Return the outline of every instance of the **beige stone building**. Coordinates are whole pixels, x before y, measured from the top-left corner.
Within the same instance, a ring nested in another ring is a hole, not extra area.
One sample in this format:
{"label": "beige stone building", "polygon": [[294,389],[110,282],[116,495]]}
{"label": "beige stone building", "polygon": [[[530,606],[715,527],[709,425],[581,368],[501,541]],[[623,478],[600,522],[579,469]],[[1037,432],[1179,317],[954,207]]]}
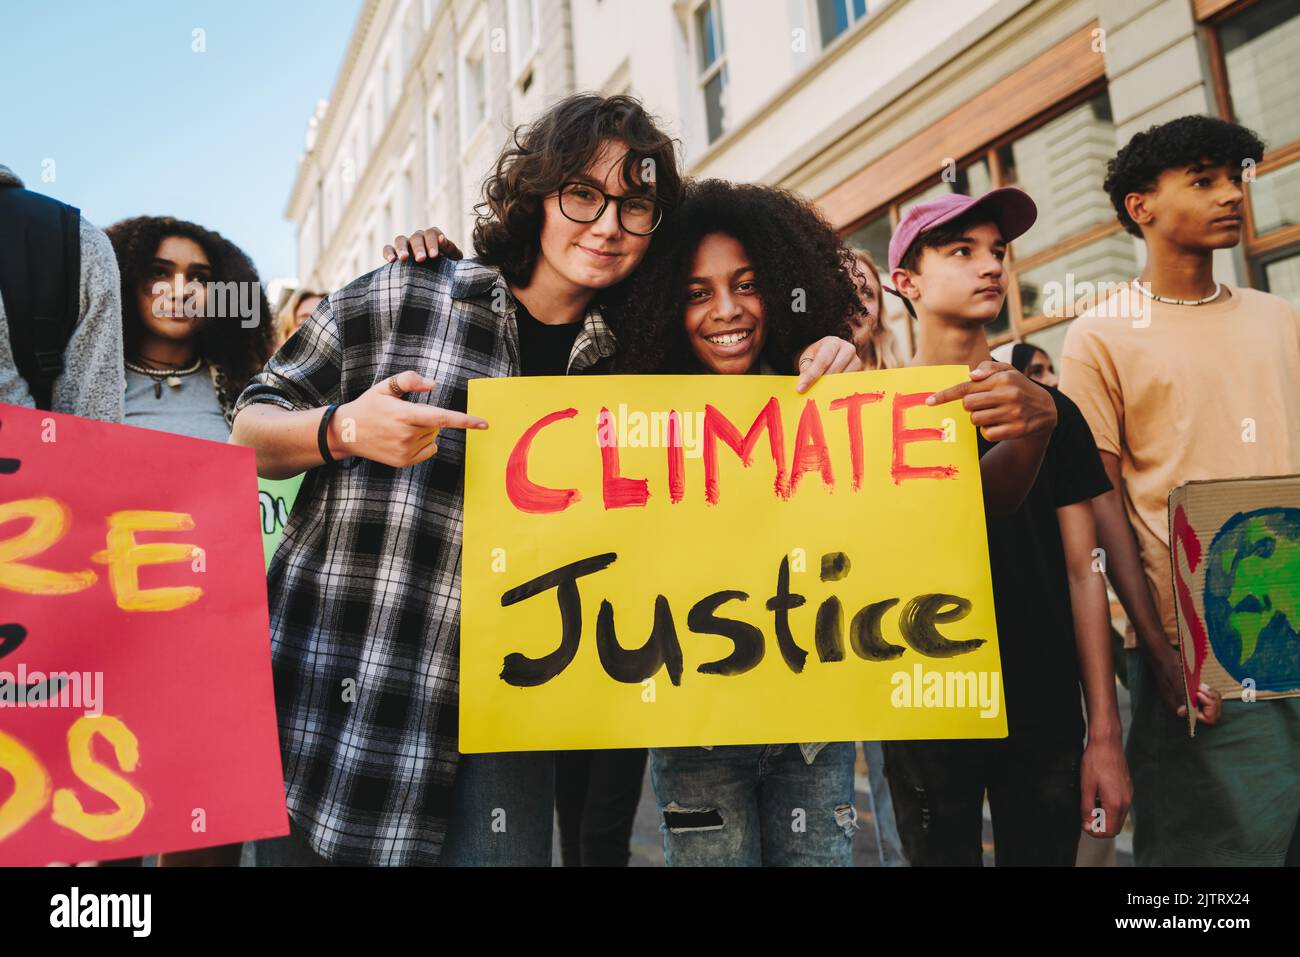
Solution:
{"label": "beige stone building", "polygon": [[512,129],[573,88],[568,0],[364,0],[331,95],[309,122],[306,146],[285,214],[298,225],[298,274],[304,284],[331,290],[382,264],[381,245],[415,224],[439,223],[468,245],[480,184]]}
{"label": "beige stone building", "polygon": [[[1139,269],[1140,245],[1122,232],[1101,189],[1105,162],[1134,132],[1180,114],[1205,112],[1234,118],[1260,132],[1270,149],[1254,173],[1245,240],[1223,258],[1221,276],[1276,291],[1300,305],[1300,109],[1300,5],[1293,0],[459,0],[366,0],[328,107],[316,120],[287,214],[300,225],[299,275],[332,287],[379,264],[379,248],[394,231],[416,222],[447,225],[467,247],[477,189],[510,129],[573,89],[634,93],[680,138],[689,174],[781,184],[817,201],[843,234],[883,262],[890,229],[910,203],[936,192],[1018,184],[1037,198],[1041,219],[1011,250],[1012,285],[1005,313],[989,332],[994,339],[1025,338],[1057,353],[1071,311],[1061,297],[1091,281],[1123,281]],[[905,344],[911,331],[897,311],[892,317]]]}

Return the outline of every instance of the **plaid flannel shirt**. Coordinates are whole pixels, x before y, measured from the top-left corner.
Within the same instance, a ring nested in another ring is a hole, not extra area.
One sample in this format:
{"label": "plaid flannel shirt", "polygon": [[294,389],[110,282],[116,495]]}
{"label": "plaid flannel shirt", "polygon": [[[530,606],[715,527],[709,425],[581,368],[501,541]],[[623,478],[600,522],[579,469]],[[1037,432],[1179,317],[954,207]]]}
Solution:
{"label": "plaid flannel shirt", "polygon": [[[308,470],[267,575],[274,681],[289,812],[317,853],[338,864],[395,865],[436,864],[447,828],[458,756],[458,658],[465,435],[457,429],[440,433],[438,453],[425,462],[401,470],[360,458]],[[295,411],[350,401],[389,376],[411,368],[438,384],[432,393],[410,395],[409,400],[465,412],[469,379],[520,375],[514,300],[498,270],[471,260],[456,262],[440,257],[428,264],[393,263],[357,279],[328,297],[243,391],[235,410],[263,402]],[[568,372],[588,370],[613,354],[617,341],[594,307],[574,342]]]}

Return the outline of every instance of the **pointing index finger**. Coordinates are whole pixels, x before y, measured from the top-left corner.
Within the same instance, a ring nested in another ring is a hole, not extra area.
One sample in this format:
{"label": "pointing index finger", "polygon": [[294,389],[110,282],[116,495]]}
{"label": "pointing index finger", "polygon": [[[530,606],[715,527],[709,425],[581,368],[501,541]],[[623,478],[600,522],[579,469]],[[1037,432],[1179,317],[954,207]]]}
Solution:
{"label": "pointing index finger", "polygon": [[926,401],[926,405],[931,406],[942,405],[962,398],[976,389],[977,383],[970,381],[965,381],[934,393]]}
{"label": "pointing index finger", "polygon": [[448,409],[416,404],[412,404],[409,422],[422,428],[451,429],[472,429],[479,430],[488,428],[487,421],[479,417]]}

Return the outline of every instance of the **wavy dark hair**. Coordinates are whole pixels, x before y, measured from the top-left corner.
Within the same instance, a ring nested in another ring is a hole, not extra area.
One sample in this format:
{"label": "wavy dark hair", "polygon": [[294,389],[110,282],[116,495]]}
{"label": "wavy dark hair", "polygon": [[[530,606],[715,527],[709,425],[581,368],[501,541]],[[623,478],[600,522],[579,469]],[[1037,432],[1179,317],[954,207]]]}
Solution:
{"label": "wavy dark hair", "polygon": [[755,282],[763,307],[767,333],[762,356],[778,372],[794,374],[797,355],[812,342],[830,335],[851,341],[849,319],[864,311],[853,281],[863,279],[853,254],[813,205],[780,188],[709,179],[685,184],[681,202],[671,222],[660,228],[665,233],[634,275],[625,307],[615,329],[620,345],[618,371],[633,373],[686,373],[697,367],[683,323],[689,274],[699,242],[710,233],[726,234],[741,243],[754,269]]}
{"label": "wavy dark hair", "polygon": [[[629,147],[621,168],[628,183],[641,183],[646,160],[653,161],[654,192],[667,218],[679,200],[681,187],[674,141],[658,127],[655,120],[634,97],[576,94],[559,101],[528,126],[518,127],[483,186],[483,199],[474,207],[478,218],[472,235],[479,260],[499,268],[509,283],[523,287],[530,281],[540,250],[539,241],[544,215],[543,201],[571,177],[585,169],[599,153],[605,140],[620,140]],[[663,223],[650,240],[653,248]],[[600,299],[607,299],[612,290],[606,290]]]}
{"label": "wavy dark hair", "polygon": [[237,316],[211,318],[198,333],[196,353],[221,370],[225,377],[224,392],[228,404],[233,404],[252,376],[261,371],[271,353],[273,319],[265,293],[253,263],[243,251],[220,234],[190,222],[169,217],[142,216],[119,221],[105,230],[114,248],[121,277],[124,349],[128,357],[134,350],[144,325],[137,308],[137,291],[147,277],[162,239],[173,236],[191,239],[203,249],[211,265],[212,283],[255,283],[259,300],[259,323],[246,328]]}
{"label": "wavy dark hair", "polygon": [[1205,161],[1244,169],[1247,160],[1259,163],[1265,151],[1265,145],[1252,130],[1219,118],[1203,115],[1187,115],[1135,134],[1129,142],[1107,165],[1107,173],[1103,186],[1109,197],[1118,219],[1128,233],[1141,239],[1142,231],[1129,215],[1125,203],[1127,194],[1152,190],[1158,177],[1167,170],[1185,167]]}

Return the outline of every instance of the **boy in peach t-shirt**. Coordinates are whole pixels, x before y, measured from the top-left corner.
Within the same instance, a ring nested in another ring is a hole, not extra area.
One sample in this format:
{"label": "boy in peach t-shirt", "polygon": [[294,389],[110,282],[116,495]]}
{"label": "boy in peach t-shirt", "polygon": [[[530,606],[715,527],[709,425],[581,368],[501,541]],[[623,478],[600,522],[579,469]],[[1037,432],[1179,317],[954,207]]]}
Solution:
{"label": "boy in peach t-shirt", "polygon": [[1300,864],[1300,698],[1224,702],[1204,684],[1197,690],[1199,719],[1208,725],[1189,739],[1172,588],[1167,511],[1168,492],[1188,480],[1300,473],[1300,314],[1281,297],[1217,283],[1212,276],[1212,252],[1239,243],[1244,202],[1243,169],[1264,153],[1256,135],[1235,124],[1204,116],[1187,116],[1140,133],[1109,164],[1106,188],[1125,228],[1147,242],[1148,261],[1138,281],[1107,297],[1076,319],[1065,340],[1060,385],[1086,416],[1114,489],[1095,501],[1099,538],[1107,556],[1106,572],[1130,620],[1129,682],[1134,706],[1127,751],[1134,780],[1134,854],[1137,865]]}

